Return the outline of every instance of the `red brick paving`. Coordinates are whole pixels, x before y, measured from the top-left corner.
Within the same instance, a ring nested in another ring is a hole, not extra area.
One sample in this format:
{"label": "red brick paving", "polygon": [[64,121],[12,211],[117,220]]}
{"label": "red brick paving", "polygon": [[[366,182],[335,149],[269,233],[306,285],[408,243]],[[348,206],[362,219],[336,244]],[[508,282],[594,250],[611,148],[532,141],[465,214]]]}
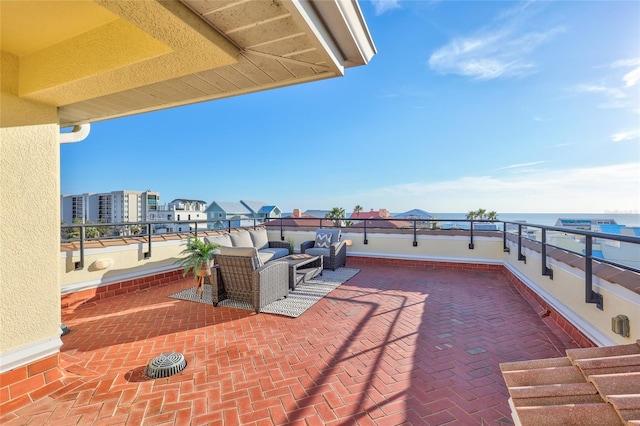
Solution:
{"label": "red brick paving", "polygon": [[[432,268],[426,270],[373,265],[349,261],[349,267],[359,267],[362,271],[297,319],[171,299],[166,296],[194,284],[193,280],[179,281],[66,309],[62,319],[72,332],[64,337],[59,362],[65,371],[64,386],[52,394],[0,418],[2,425],[42,424],[123,425],[202,424],[223,425],[362,425],[511,424],[508,395],[498,364],[502,362],[564,356],[565,346],[513,287],[503,274],[493,271]],[[184,354],[188,368],[173,377],[151,380],[143,375],[145,365],[156,355],[174,350]]]}

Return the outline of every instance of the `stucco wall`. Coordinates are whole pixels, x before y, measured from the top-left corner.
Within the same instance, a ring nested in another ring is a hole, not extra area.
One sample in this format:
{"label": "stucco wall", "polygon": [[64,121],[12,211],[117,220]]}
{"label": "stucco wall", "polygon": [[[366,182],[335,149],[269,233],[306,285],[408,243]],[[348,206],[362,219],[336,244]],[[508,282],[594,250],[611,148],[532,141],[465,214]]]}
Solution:
{"label": "stucco wall", "polygon": [[[108,247],[100,249],[85,249],[84,269],[75,270],[75,263],[80,260],[79,251],[69,252],[63,252],[59,254],[59,267],[62,272],[61,285],[61,290],[63,294],[87,288],[114,283],[137,277],[174,269],[181,267],[176,262],[185,246],[185,241],[177,240],[163,242],[152,242],[152,257],[144,259],[144,253],[148,251],[148,244],[140,243]],[[101,262],[109,267],[101,269]]]}
{"label": "stucco wall", "polygon": [[[585,303],[585,285],[584,272],[580,269],[548,258],[547,264],[553,271],[553,280],[541,274],[542,262],[540,253],[523,247],[523,253],[526,257],[526,263],[518,260],[516,243],[510,243],[511,253],[505,255],[505,265],[519,278],[526,284],[531,287],[561,314],[587,335],[592,340],[599,345],[603,346],[634,343],[640,336],[638,330],[640,323],[640,295],[627,289],[622,286],[610,283],[596,276],[593,277],[593,290],[603,295],[604,299],[604,310],[598,309],[595,304]],[[626,315],[629,319],[631,326],[630,337],[626,338],[611,332],[611,318],[620,314]]]}
{"label": "stucco wall", "polygon": [[0,129],[0,183],[0,221],[2,228],[0,235],[0,282],[0,349],[2,353],[44,340],[59,337],[60,307],[59,276],[57,258],[59,251],[59,129],[56,123],[25,127],[10,127]]}
{"label": "stucco wall", "polygon": [[[502,260],[502,240],[499,236],[493,237],[475,236],[474,241],[474,249],[469,249],[470,240],[469,235],[418,235],[417,239],[418,245],[413,247],[413,234],[403,234],[369,233],[367,236],[368,244],[364,244],[364,236],[360,233],[343,233],[343,238],[352,240],[352,245],[348,250],[348,254],[381,257],[396,257],[410,259],[437,260],[452,262],[470,262],[499,264]],[[311,240],[314,235],[310,235]]]}

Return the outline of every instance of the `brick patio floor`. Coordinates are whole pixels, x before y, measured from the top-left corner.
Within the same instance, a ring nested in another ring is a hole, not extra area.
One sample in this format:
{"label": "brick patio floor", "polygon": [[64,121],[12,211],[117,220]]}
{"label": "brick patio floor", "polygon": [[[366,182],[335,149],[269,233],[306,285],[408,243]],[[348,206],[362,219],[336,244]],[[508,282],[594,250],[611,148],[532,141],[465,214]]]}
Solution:
{"label": "brick patio floor", "polygon": [[[500,273],[449,269],[420,269],[348,264],[362,271],[296,319],[171,299],[166,296],[193,285],[194,280],[185,280],[88,304],[63,313],[63,321],[72,332],[62,338],[61,365],[65,370],[65,387],[21,409],[0,417],[1,424],[102,425],[261,425],[284,424],[315,425],[361,425],[512,424],[506,388],[499,369],[500,362],[563,356],[566,347]],[[188,364],[185,370],[173,377],[151,380],[142,373],[151,358],[169,351],[183,352]]]}

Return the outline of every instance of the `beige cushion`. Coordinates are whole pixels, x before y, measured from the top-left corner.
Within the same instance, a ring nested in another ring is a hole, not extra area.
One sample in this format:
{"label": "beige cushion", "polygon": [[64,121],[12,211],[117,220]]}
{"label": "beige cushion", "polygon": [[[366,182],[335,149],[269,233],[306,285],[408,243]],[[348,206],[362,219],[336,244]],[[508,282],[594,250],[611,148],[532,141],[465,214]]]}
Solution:
{"label": "beige cushion", "polygon": [[220,247],[220,255],[231,256],[258,257],[257,249],[253,247]]}
{"label": "beige cushion", "polygon": [[229,234],[224,234],[220,235],[216,235],[208,236],[204,238],[205,242],[207,242],[211,244],[216,244],[222,247],[232,247],[232,243]]}
{"label": "beige cushion", "polygon": [[254,247],[251,237],[248,231],[244,230],[242,231],[229,234],[233,247]]}
{"label": "beige cushion", "polygon": [[251,257],[253,269],[255,270],[264,265],[261,259],[258,255],[257,249],[253,247],[220,247],[220,255],[228,256]]}
{"label": "beige cushion", "polygon": [[269,247],[269,243],[267,234],[266,229],[263,228],[255,230],[248,230],[254,247],[259,250],[264,249]]}

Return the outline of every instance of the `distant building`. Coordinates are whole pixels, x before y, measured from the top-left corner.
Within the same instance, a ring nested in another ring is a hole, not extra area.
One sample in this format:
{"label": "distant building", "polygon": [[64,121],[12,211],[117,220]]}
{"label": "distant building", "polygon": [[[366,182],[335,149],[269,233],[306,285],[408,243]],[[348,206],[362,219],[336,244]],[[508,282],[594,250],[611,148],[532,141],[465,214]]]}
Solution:
{"label": "distant building", "polygon": [[321,220],[323,219],[311,215],[303,214],[300,209],[294,209],[292,214],[288,216],[284,217],[280,220],[267,221],[264,225],[270,228],[278,228],[282,225],[284,227],[306,227],[319,227],[321,221],[323,226],[327,226],[331,222],[328,220]]}
{"label": "distant building", "polygon": [[379,218],[388,218],[393,217],[389,213],[387,209],[374,210],[372,209],[368,212],[363,211],[359,212],[352,212],[348,219],[353,220],[359,220]]}
{"label": "distant building", "polygon": [[[160,207],[158,211],[158,221],[162,222],[171,221],[189,221],[191,220],[198,221],[207,219],[207,212],[206,214],[207,203],[201,200],[175,199],[166,205]],[[185,224],[176,223],[172,224],[158,224],[154,229],[155,233],[187,232],[195,228],[195,224]],[[206,224],[200,224],[198,228],[206,228]]]}
{"label": "distant building", "polygon": [[429,228],[435,228],[437,222],[429,222],[437,218],[435,216],[423,210],[419,209],[412,209],[412,210],[402,213],[394,215],[394,218],[401,219],[405,219],[416,220],[417,227],[422,229]]}
{"label": "distant building", "polygon": [[280,218],[283,212],[276,205],[269,205],[260,201],[250,201],[242,200],[238,202],[231,202],[213,201],[206,210],[208,223],[208,228],[213,230],[224,229],[231,227],[236,227],[251,226],[255,223],[261,223],[270,218]]}
{"label": "distant building", "polygon": [[611,224],[617,224],[614,219],[581,219],[563,218],[559,218],[556,222],[555,227],[563,227],[571,229],[585,230],[590,231],[594,225]]}
{"label": "distant building", "polygon": [[116,223],[150,221],[158,220],[157,214],[160,197],[159,193],[150,190],[144,191],[136,191],[123,190],[106,193],[88,193],[72,195],[61,195],[61,217],[62,221],[69,224],[73,223],[74,219],[78,219],[83,223],[90,221],[94,223]]}
{"label": "distant building", "polygon": [[395,218],[401,219],[424,220],[432,220],[437,218],[435,216],[423,210],[419,209],[412,209],[412,210],[402,213],[394,215]]}
{"label": "distant building", "polygon": [[330,210],[307,210],[301,214],[305,216],[309,216],[317,218],[325,218],[326,214],[330,213]]}

